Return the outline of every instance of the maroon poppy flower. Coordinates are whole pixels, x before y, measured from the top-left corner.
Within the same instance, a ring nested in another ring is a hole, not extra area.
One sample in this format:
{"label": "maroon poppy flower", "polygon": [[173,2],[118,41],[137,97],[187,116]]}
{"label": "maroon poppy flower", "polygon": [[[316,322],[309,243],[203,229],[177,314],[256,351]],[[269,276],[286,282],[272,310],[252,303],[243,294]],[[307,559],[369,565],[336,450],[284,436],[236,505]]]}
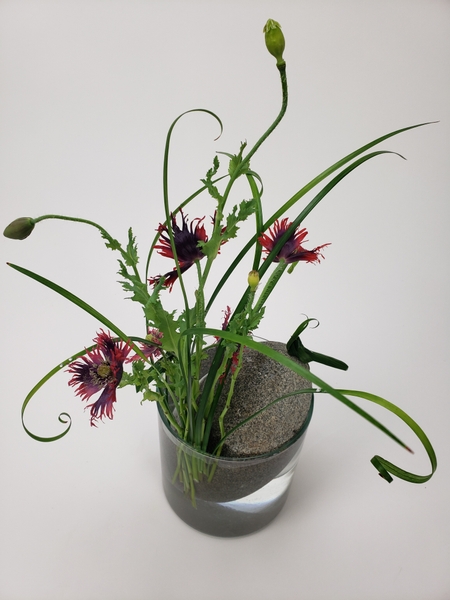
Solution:
{"label": "maroon poppy flower", "polygon": [[[148,358],[155,359],[161,357],[161,340],[164,334],[158,330],[154,328],[150,328],[146,337],[147,341],[140,344],[140,348],[143,354]],[[127,359],[126,362],[131,362],[139,360],[142,360],[142,358],[139,354],[135,354],[135,355]]]}
{"label": "maroon poppy flower", "polygon": [[116,390],[121,380],[123,373],[123,364],[131,349],[129,345],[121,341],[116,343],[109,334],[100,329],[94,341],[98,345],[78,360],[69,365],[68,371],[74,375],[69,382],[69,386],[78,386],[76,393],[84,400],[88,400],[93,395],[103,389],[103,391],[95,403],[85,406],[90,409],[91,425],[96,427],[96,421],[104,417],[113,418],[114,403],[116,402]]}
{"label": "maroon poppy flower", "polygon": [[[181,209],[182,227],[179,227],[174,216],[171,216],[172,230],[176,252],[179,263],[181,273],[183,273],[193,265],[196,260],[200,260],[205,256],[197,242],[207,242],[208,238],[204,227],[202,223],[204,218],[196,218],[188,226],[188,221]],[[160,255],[170,258],[174,258],[167,226],[161,223],[158,230],[161,233],[159,243],[154,246]],[[165,280],[163,285],[171,290],[178,276],[176,268],[172,269],[174,270],[165,274],[150,278],[149,283],[155,286],[163,277]]]}
{"label": "maroon poppy flower", "polygon": [[[302,261],[314,263],[318,263],[323,256],[320,250],[330,244],[324,244],[311,250],[307,250],[301,245],[308,233],[306,229],[297,230],[292,234],[282,247],[273,262],[279,262],[282,260],[287,263],[292,263]],[[263,234],[258,238],[258,242],[262,245],[267,254],[271,252],[280,238],[284,235],[292,223],[286,217],[280,221],[276,220],[273,226],[267,234]]]}

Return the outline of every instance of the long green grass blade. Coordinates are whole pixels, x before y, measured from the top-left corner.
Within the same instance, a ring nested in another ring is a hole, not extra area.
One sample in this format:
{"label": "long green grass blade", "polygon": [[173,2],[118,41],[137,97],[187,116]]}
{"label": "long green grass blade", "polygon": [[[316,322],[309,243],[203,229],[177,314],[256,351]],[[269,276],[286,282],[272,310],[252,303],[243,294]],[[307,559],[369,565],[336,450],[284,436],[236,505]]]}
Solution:
{"label": "long green grass blade", "polygon": [[24,422],[24,413],[31,399],[48,380],[72,362],[94,348],[95,344],[75,354],[56,366],[41,379],[30,391],[23,402],[21,412],[21,417],[23,428],[30,437],[41,442],[50,442],[58,440],[65,436],[69,432],[72,423],[70,415],[64,412],[61,413],[58,418],[59,422],[64,424],[68,424],[67,428],[61,433],[55,436],[49,437],[41,437],[31,432],[26,426]]}
{"label": "long green grass blade", "polygon": [[[277,211],[272,216],[264,225],[263,232],[269,227],[307,193],[338,169],[376,145],[391,137],[412,129],[435,123],[436,122],[426,122],[396,130],[380,137],[354,151],[335,163],[325,170],[303,187],[293,196]],[[234,270],[256,241],[259,234],[251,238],[238,255],[227,270],[213,292],[206,308],[207,313],[220,291]],[[319,195],[314,198],[302,212],[304,219],[309,213],[326,194],[317,199]],[[354,168],[366,161],[364,160],[356,164]],[[335,185],[343,178],[341,177],[335,181]],[[344,176],[348,174],[353,169],[349,169]],[[377,155],[373,154],[370,157]]]}
{"label": "long green grass blade", "polygon": [[[295,230],[313,209],[339,182],[356,168],[368,160],[382,154],[399,154],[389,151],[375,151],[362,157],[343,170],[328,183],[310,202],[293,221],[291,225],[282,237],[278,240],[273,249],[265,259],[259,270],[261,278],[269,267],[284,244],[295,231]],[[255,234],[238,255],[232,263],[217,285],[211,296],[206,308],[206,314],[212,305],[216,297],[236,267],[245,255],[253,246],[256,242],[259,234]],[[280,208],[264,225],[263,232],[282,214]],[[246,301],[248,289],[242,297],[234,313],[239,313],[243,308]]]}
{"label": "long green grass blade", "polygon": [[381,476],[389,482],[393,480],[389,474],[413,483],[425,483],[432,477],[437,467],[437,460],[435,452],[430,441],[424,432],[420,427],[410,416],[397,406],[382,397],[369,393],[361,391],[339,389],[339,392],[346,395],[359,397],[379,405],[393,413],[406,423],[418,437],[425,449],[429,457],[432,469],[431,473],[427,475],[417,475],[400,468],[380,456],[374,456],[371,461]]}
{"label": "long green grass blade", "polygon": [[[65,436],[67,434],[71,427],[72,422],[69,414],[64,412],[61,413],[58,418],[59,422],[65,424],[69,423],[67,428],[61,433],[55,436],[49,437],[45,437],[39,436],[31,432],[26,426],[24,422],[24,415],[26,408],[33,397],[48,380],[75,360],[86,354],[96,347],[96,343],[78,352],[61,362],[45,375],[30,391],[27,395],[22,405],[21,414],[22,424],[24,429],[29,436],[34,439],[41,442],[50,442],[58,440]],[[133,337],[128,339],[144,343],[147,341],[139,337]]]}
{"label": "long green grass blade", "polygon": [[[411,451],[409,447],[380,422],[344,395],[343,391],[334,388],[302,366],[293,360],[261,343],[257,342],[250,338],[226,331],[209,328],[197,328],[185,331],[182,335],[193,335],[194,331],[198,334],[220,337],[238,344],[242,344],[251,348],[287,367],[312,383],[318,386],[316,393],[328,393],[361,416],[407,450]],[[434,471],[436,464],[436,458],[430,442],[418,425],[403,411],[391,403],[379,397],[363,392],[355,392],[350,390],[347,395],[358,395],[373,402],[377,403],[398,415],[412,428],[422,441],[432,461],[433,471],[431,475],[425,476],[418,476],[403,470],[377,455],[371,461],[383,477],[388,481],[393,481],[388,473],[413,483],[422,483],[430,478]]]}
{"label": "long green grass blade", "polygon": [[[126,342],[130,341],[129,337],[116,326],[113,322],[108,319],[101,313],[77,296],[55,283],[27,269],[11,263],[6,263],[12,268],[38,282],[59,294],[88,313],[112,331],[122,340]],[[140,350],[135,344],[131,343],[131,345],[135,351],[145,359],[145,357]]]}
{"label": "long green grass blade", "polygon": [[224,338],[229,341],[249,347],[287,367],[313,384],[317,385],[319,389],[330,394],[381,430],[404,448],[408,449],[408,446],[404,443],[377,420],[347,398],[341,393],[294,360],[259,342],[257,342],[250,338],[226,331],[209,328],[191,328],[193,329],[184,331],[182,335],[193,335],[194,333]]}

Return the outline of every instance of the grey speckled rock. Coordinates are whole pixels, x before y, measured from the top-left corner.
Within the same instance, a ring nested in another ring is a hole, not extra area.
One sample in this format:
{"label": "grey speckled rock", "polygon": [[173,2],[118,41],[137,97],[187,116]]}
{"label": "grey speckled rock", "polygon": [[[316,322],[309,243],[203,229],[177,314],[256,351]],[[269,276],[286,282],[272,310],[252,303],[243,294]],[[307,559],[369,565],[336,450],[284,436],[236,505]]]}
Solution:
{"label": "grey speckled rock", "polygon": [[[273,360],[249,348],[244,349],[243,364],[235,385],[232,402],[224,420],[225,431],[228,431],[246,418],[282,395],[311,387],[310,382]],[[221,454],[228,457],[249,457],[267,453],[275,450],[294,436],[305,422],[311,403],[311,393],[295,395],[280,401],[241,427],[226,439]],[[221,396],[212,430],[211,442],[215,446],[220,438],[218,417],[224,406],[230,383],[228,378]],[[285,344],[277,342],[266,342],[266,345],[289,357]],[[205,374],[211,363],[209,358],[205,363]]]}

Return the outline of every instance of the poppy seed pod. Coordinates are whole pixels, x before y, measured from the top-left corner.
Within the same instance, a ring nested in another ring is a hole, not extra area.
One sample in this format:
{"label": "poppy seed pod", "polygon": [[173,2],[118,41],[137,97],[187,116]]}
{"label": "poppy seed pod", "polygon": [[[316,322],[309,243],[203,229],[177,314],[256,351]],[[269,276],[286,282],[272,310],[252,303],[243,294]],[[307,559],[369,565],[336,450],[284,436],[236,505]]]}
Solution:
{"label": "poppy seed pod", "polygon": [[277,59],[277,66],[285,65],[285,61],[283,59],[283,54],[285,47],[285,39],[279,23],[271,19],[269,19],[264,27],[263,31],[265,35],[265,41],[268,51]]}
{"label": "poppy seed pod", "polygon": [[4,236],[11,239],[15,239],[22,240],[28,237],[32,232],[35,226],[35,222],[32,218],[28,217],[23,217],[15,220],[6,227],[3,233]]}

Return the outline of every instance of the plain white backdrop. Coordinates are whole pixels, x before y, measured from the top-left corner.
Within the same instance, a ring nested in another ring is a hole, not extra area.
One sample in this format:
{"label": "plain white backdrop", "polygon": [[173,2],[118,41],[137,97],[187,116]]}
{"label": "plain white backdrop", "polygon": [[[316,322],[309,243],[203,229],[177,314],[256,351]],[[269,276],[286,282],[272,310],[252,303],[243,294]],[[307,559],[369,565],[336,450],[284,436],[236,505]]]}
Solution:
{"label": "plain white backdrop", "polygon": [[[375,453],[423,475],[431,468],[418,440],[395,417],[371,410],[417,451],[412,457],[333,399],[319,397],[286,508],[266,530],[243,539],[214,539],[191,530],[170,511],[161,488],[155,405],[141,405],[133,390],[120,391],[115,418],[94,429],[62,372],[34,397],[26,413],[27,426],[38,435],[55,435],[63,429],[57,418],[63,410],[73,417],[72,429],[64,439],[47,445],[33,440],[21,429],[20,410],[25,395],[47,371],[90,343],[99,325],[89,315],[5,265],[6,260],[40,273],[85,299],[131,335],[144,334],[140,307],[122,299],[115,257],[92,227],[53,221],[40,223],[31,237],[21,243],[1,238],[1,396],[0,600],[225,600],[424,600],[447,600],[450,596],[449,338],[450,3],[444,0],[292,1],[2,0],[0,7],[0,193],[2,230],[15,217],[57,213],[93,219],[123,242],[132,225],[144,260],[154,232],[163,215],[161,177],[165,135],[172,121],[184,110],[201,107],[216,111],[226,128],[217,142],[218,124],[204,114],[188,115],[174,131],[170,168],[170,193],[174,207],[199,186],[217,151],[237,152],[241,140],[253,144],[279,111],[280,90],[274,61],[264,48],[262,28],[268,17],[281,21],[285,35],[290,102],[286,118],[251,163],[264,179],[264,208],[268,216],[318,173],[354,149],[394,129],[427,121],[440,122],[405,133],[379,146],[403,154],[378,156],[340,183],[306,221],[311,247],[331,241],[321,266],[301,265],[274,293],[259,335],[285,342],[305,314],[320,320],[320,328],[305,333],[306,346],[342,358],[351,366],[347,374],[320,367],[312,370],[335,386],[373,391],[399,404],[424,428],[434,445],[440,463],[434,479],[419,487],[397,480],[388,486],[369,463]],[[211,314],[211,325],[220,325],[221,309],[238,301],[250,265],[244,264]],[[191,217],[213,214],[212,202],[205,195],[189,211]],[[229,263],[238,245],[224,247],[217,270]],[[172,267],[157,256],[152,275]],[[166,299],[173,308],[181,303],[176,291]],[[243,185],[237,189],[236,202],[250,195]]]}

